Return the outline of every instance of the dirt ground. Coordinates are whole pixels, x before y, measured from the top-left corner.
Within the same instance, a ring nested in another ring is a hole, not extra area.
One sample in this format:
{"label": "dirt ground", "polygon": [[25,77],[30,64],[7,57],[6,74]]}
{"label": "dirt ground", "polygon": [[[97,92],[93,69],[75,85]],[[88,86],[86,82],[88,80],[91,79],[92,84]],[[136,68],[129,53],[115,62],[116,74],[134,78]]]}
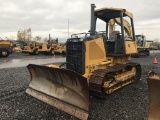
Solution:
{"label": "dirt ground", "polygon": [[[30,78],[30,75],[26,67],[17,67],[15,68],[10,68],[0,69],[0,120],[76,120],[76,118],[65,113],[42,102],[32,97],[25,93],[25,91],[28,86]],[[160,65],[158,64],[153,64],[153,59],[156,57],[159,62],[160,60],[160,53],[153,53],[149,57],[143,56],[139,58],[132,58],[132,61],[140,63],[142,67],[141,79],[139,83],[130,85],[120,90],[109,96],[105,99],[101,99],[94,97],[90,96],[90,103],[89,120],[147,120],[148,110],[148,88],[146,80],[147,74],[150,70],[154,70],[158,73],[160,73],[159,69]],[[19,58],[23,58],[25,55],[19,56],[15,53],[12,57],[12,54],[9,59]],[[41,59],[45,56],[40,56],[37,58]],[[3,57],[3,61],[1,58],[0,62],[3,62],[4,58]]]}

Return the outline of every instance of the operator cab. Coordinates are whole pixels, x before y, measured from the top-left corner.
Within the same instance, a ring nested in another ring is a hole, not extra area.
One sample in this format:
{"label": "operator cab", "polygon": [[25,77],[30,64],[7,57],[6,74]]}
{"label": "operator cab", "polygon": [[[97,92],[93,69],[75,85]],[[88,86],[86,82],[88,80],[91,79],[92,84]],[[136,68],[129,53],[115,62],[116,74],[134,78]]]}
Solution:
{"label": "operator cab", "polygon": [[143,35],[136,35],[135,38],[136,36],[136,41],[138,46],[143,47],[145,46],[146,42],[146,37]]}
{"label": "operator cab", "polygon": [[[107,56],[123,56],[131,53],[127,53],[126,45],[126,41],[134,41],[135,39],[133,23],[133,17],[132,13],[129,12],[124,9],[116,8],[101,8],[103,9],[99,9],[95,10],[94,15],[96,15],[91,17],[93,17],[92,20],[93,20],[92,25],[95,27],[91,28],[91,31],[93,34],[96,28],[96,24],[97,18],[105,22],[106,24],[106,25],[105,46],[107,54]],[[130,25],[131,32],[129,36],[127,34],[124,24],[124,17],[130,20],[131,27]],[[118,19],[120,19],[119,24],[114,25],[112,29],[111,27],[111,22],[117,19]],[[117,27],[118,25],[119,29],[117,31]],[[134,49],[133,51],[135,51]]]}

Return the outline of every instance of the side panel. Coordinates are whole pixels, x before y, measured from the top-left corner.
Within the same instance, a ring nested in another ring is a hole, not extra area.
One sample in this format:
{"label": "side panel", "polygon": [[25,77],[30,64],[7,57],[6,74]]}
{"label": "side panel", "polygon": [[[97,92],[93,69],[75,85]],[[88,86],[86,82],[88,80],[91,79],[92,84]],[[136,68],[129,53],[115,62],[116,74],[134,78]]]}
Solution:
{"label": "side panel", "polygon": [[38,51],[41,52],[45,51],[49,51],[49,48],[48,50],[47,45],[41,45],[40,47],[39,45]]}
{"label": "side panel", "polygon": [[9,48],[11,45],[12,44],[0,44],[0,48]]}
{"label": "side panel", "polygon": [[32,48],[30,46],[26,46],[25,46],[23,51],[22,49],[22,53],[32,53],[34,49],[30,49]]}
{"label": "side panel", "polygon": [[126,53],[127,54],[135,54],[139,51],[137,51],[137,46],[135,41],[133,41],[127,40],[129,41],[125,41]]}
{"label": "side panel", "polygon": [[106,61],[106,51],[104,45],[103,38],[101,37],[93,40],[87,41],[86,42],[86,55],[85,53],[86,59],[86,66],[94,64],[99,64],[103,61]]}

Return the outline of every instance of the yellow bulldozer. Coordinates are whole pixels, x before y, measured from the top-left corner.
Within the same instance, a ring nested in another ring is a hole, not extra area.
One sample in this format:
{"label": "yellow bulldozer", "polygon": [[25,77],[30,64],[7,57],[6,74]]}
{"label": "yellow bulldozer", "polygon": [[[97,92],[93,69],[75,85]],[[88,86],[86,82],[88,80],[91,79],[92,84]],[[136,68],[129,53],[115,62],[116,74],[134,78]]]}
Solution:
{"label": "yellow bulldozer", "polygon": [[22,53],[26,53],[32,55],[38,55],[39,53],[38,49],[41,44],[42,43],[38,43],[33,41],[32,42],[28,42],[26,46],[25,45],[22,51]]}
{"label": "yellow bulldozer", "polygon": [[46,55],[53,55],[56,53],[54,51],[57,46],[57,44],[55,43],[49,44],[48,42],[47,44],[45,43],[41,45],[38,47],[38,52]]}
{"label": "yellow bulldozer", "polygon": [[11,41],[3,40],[1,40],[0,43],[0,57],[8,57],[10,53],[11,55],[12,51],[13,45]]}
{"label": "yellow bulldozer", "polygon": [[[140,80],[141,76],[141,65],[137,63],[130,62],[132,54],[137,54],[137,45],[135,40],[135,36],[133,18],[133,14],[129,12],[125,9],[117,8],[105,8],[95,9],[95,5],[91,3],[91,24],[89,33],[82,33],[74,35],[67,39],[66,46],[66,62],[60,65],[41,65],[29,64],[27,67],[30,72],[31,76],[31,80],[29,86],[26,91],[26,93],[42,101],[63,111],[67,113],[80,119],[88,119],[89,103],[89,92],[94,96],[102,98],[106,98],[110,94],[132,83],[136,83]],[[132,30],[130,36],[125,36],[126,32],[124,28],[123,18],[127,18],[129,20]],[[117,18],[120,20],[119,27],[110,33],[109,34],[110,25],[110,21]],[[96,26],[97,20],[103,21],[105,25],[105,32],[96,32]],[[80,34],[84,37],[79,37]]]}
{"label": "yellow bulldozer", "polygon": [[52,54],[53,56],[54,52],[55,47],[56,49],[57,44],[53,43],[54,44],[44,43],[30,42],[30,44],[29,42],[27,46],[24,46],[24,50],[23,48],[22,53],[29,53],[31,55],[39,55],[41,53],[42,54],[46,54],[47,55]]}
{"label": "yellow bulldozer", "polygon": [[58,44],[57,45],[54,50],[54,54],[60,54],[65,55],[66,53],[66,45],[61,43],[60,45],[60,43]]}

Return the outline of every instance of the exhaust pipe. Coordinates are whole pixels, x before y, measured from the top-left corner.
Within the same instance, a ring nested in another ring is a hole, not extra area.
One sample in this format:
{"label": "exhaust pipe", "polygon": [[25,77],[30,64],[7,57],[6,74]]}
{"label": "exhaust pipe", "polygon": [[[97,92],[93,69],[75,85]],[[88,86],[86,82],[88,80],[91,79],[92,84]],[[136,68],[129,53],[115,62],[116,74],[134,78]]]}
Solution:
{"label": "exhaust pipe", "polygon": [[94,11],[95,7],[96,7],[95,4],[91,4],[91,20],[90,29],[90,33],[91,37],[93,35],[95,35],[96,23],[96,19]]}

